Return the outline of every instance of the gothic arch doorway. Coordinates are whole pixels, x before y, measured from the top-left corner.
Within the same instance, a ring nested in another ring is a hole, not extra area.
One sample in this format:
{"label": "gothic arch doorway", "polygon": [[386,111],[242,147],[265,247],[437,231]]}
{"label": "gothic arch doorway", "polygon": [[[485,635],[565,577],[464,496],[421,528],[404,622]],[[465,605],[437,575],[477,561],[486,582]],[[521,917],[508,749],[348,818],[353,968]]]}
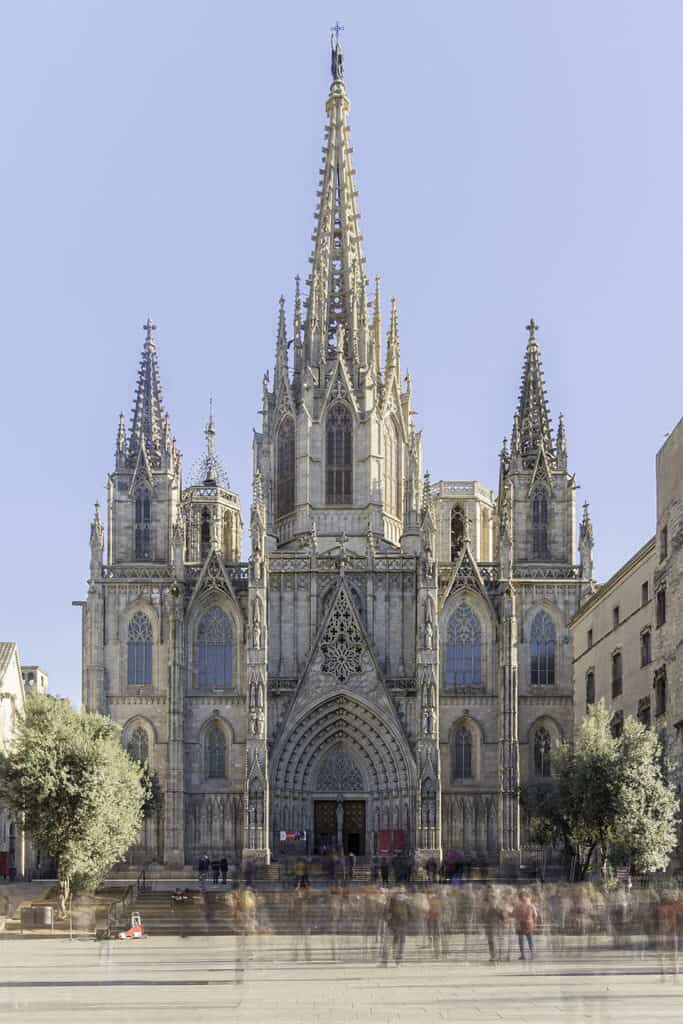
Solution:
{"label": "gothic arch doorway", "polygon": [[278,849],[280,833],[306,831],[308,853],[320,852],[323,845],[343,846],[347,852],[370,854],[377,850],[380,831],[390,829],[403,831],[406,849],[414,844],[415,764],[409,749],[391,721],[355,695],[340,693],[307,710],[285,730],[272,753],[270,767],[272,848]]}

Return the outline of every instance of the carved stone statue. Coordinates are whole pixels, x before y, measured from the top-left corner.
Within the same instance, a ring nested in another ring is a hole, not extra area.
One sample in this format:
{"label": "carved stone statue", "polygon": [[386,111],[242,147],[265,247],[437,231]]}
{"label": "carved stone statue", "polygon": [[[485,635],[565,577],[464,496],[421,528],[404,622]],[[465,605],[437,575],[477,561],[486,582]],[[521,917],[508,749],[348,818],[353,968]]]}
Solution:
{"label": "carved stone statue", "polygon": [[434,635],[433,625],[429,617],[425,623],[425,647],[428,651],[433,649],[433,633]]}

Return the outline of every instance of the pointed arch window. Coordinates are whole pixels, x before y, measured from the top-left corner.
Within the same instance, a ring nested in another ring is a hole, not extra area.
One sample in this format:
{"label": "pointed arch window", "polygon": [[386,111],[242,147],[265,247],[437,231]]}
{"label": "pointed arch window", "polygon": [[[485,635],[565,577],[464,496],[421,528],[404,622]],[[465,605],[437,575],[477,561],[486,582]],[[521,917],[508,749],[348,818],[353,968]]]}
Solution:
{"label": "pointed arch window", "polygon": [[128,685],[152,685],[152,644],[153,638],[151,622],[143,612],[136,612],[130,620],[128,628]]}
{"label": "pointed arch window", "polygon": [[555,681],[555,661],[556,629],[553,621],[546,611],[540,611],[534,618],[531,629],[530,659],[531,665],[531,685],[553,685]]}
{"label": "pointed arch window", "polygon": [[540,559],[549,557],[548,528],[549,516],[548,493],[544,486],[536,486],[532,493],[532,557]]}
{"label": "pointed arch window", "polygon": [[200,558],[203,562],[207,557],[211,549],[211,514],[208,507],[203,507],[201,512],[200,533]]}
{"label": "pointed arch window", "polygon": [[534,762],[534,774],[540,778],[550,778],[552,773],[551,756],[551,739],[548,731],[544,727],[540,727],[535,730],[533,750]]}
{"label": "pointed arch window", "polygon": [[139,726],[134,729],[129,739],[126,749],[129,756],[140,765],[148,764],[149,756],[149,743],[146,730],[143,727]]}
{"label": "pointed arch window", "polygon": [[459,506],[454,506],[451,512],[450,551],[450,558],[451,562],[455,562],[459,555],[463,545],[465,532],[465,517],[463,509]]}
{"label": "pointed arch window", "polygon": [[135,518],[134,547],[136,560],[146,560],[151,558],[151,505],[149,491],[138,491],[135,500]]}
{"label": "pointed arch window", "polygon": [[287,416],[280,425],[277,438],[277,513],[279,517],[289,514],[294,510],[295,502],[295,439],[294,424],[291,416]]}
{"label": "pointed arch window", "polygon": [[390,415],[385,426],[384,479],[384,491],[385,509],[388,514],[398,518],[401,512],[401,451],[398,431],[394,419]]}
{"label": "pointed arch window", "polygon": [[222,779],[226,777],[226,739],[224,731],[218,723],[212,723],[207,730],[205,737],[205,766],[207,779]]}
{"label": "pointed arch window", "polygon": [[452,744],[452,781],[463,781],[473,778],[473,738],[470,730],[466,725],[462,725],[456,730]]}
{"label": "pointed arch window", "polygon": [[331,505],[352,505],[353,439],[353,428],[351,412],[343,403],[337,402],[329,410],[326,422],[326,504]]}
{"label": "pointed arch window", "polygon": [[447,686],[481,685],[482,635],[481,624],[476,614],[468,606],[460,605],[451,616],[448,624],[446,648],[445,671],[445,682]]}
{"label": "pointed arch window", "polygon": [[229,618],[223,610],[214,606],[206,612],[199,621],[197,632],[197,678],[199,687],[223,688],[232,686],[232,670],[233,652],[232,631]]}

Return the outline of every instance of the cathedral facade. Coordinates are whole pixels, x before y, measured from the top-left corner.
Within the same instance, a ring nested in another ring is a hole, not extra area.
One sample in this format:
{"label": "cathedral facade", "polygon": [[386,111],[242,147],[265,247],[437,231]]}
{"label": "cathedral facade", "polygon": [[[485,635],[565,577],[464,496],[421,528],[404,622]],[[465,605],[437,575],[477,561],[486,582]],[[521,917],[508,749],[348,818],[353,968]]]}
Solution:
{"label": "cathedral facade", "polygon": [[262,428],[255,436],[249,560],[242,562],[242,510],[216,455],[213,416],[206,429],[206,455],[186,486],[181,479],[181,459],[162,400],[153,323],[147,322],[131,424],[119,423],[105,527],[97,507],[91,529],[90,577],[83,618],[83,704],[121,724],[123,745],[159,775],[161,801],[133,853],[169,865],[193,864],[201,854],[265,862],[297,843],[313,853],[337,846],[361,855],[404,849],[422,861],[452,849],[492,861],[520,855],[520,785],[550,777],[553,740],[571,735],[573,710],[570,620],[592,584],[592,528],[585,507],[576,562],[575,482],[569,471],[564,424],[551,432],[535,324],[531,321],[511,439],[502,445],[497,495],[477,482],[430,481],[423,469],[422,436],[414,427],[410,377],[402,372],[397,307],[393,299],[384,333],[379,278],[370,285],[361,246],[341,51],[335,42],[310,273],[303,292],[297,279],[291,320],[280,299],[274,372],[263,381]]}

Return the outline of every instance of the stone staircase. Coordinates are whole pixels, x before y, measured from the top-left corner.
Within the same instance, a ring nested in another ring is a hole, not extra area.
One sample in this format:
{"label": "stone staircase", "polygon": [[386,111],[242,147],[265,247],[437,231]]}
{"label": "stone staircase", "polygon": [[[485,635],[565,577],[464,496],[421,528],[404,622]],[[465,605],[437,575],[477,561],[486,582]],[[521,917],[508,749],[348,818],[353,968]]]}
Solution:
{"label": "stone staircase", "polygon": [[[116,920],[116,929],[128,924],[130,915],[134,911],[139,912],[146,932],[151,935],[204,935],[237,934],[240,930],[236,919],[233,894],[225,891],[190,892],[186,901],[174,901],[170,892],[148,891],[141,893],[129,903],[126,917]],[[345,933],[356,933],[362,930],[362,890],[354,886],[341,892],[311,888],[306,894],[303,914],[307,930],[312,934],[327,934],[334,930]],[[295,890],[259,890],[255,894],[256,907],[255,932],[265,934],[289,934],[301,928],[302,914],[298,907]]]}

